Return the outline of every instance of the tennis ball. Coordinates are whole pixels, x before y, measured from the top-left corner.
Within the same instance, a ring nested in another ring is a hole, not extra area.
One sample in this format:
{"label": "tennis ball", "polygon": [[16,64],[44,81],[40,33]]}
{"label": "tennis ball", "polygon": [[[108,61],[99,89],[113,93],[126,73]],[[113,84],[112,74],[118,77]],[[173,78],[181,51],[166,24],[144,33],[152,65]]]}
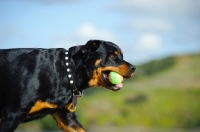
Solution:
{"label": "tennis ball", "polygon": [[119,74],[116,72],[110,72],[108,77],[109,81],[113,84],[119,84],[123,81],[123,77]]}

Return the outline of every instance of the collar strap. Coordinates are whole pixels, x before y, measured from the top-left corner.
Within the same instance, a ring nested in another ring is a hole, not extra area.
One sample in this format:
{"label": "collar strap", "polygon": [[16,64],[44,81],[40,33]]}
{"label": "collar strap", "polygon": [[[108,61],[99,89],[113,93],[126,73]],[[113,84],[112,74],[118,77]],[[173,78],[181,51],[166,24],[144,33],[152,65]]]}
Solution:
{"label": "collar strap", "polygon": [[66,67],[67,75],[71,89],[73,93],[73,97],[81,97],[83,95],[83,91],[79,91],[76,86],[74,80],[73,76],[72,67],[71,68],[70,63],[69,50],[66,50],[65,53],[65,63]]}

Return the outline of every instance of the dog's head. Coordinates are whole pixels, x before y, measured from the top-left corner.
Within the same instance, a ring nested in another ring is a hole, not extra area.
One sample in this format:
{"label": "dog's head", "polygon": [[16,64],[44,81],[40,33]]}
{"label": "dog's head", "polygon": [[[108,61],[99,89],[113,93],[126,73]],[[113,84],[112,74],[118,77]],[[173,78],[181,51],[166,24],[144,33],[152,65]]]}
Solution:
{"label": "dog's head", "polygon": [[123,59],[123,53],[121,49],[118,46],[111,42],[96,40],[90,40],[92,41],[88,41],[85,45],[80,48],[79,53],[80,51],[82,52],[82,56],[84,56],[83,69],[86,73],[89,79],[88,84],[89,88],[90,87],[98,86],[105,87],[111,90],[116,91],[122,88],[123,84],[117,85],[112,85],[108,79],[108,76],[111,71],[117,72],[118,73],[125,78],[130,78],[133,74],[135,70],[135,66],[134,66],[127,62]]}

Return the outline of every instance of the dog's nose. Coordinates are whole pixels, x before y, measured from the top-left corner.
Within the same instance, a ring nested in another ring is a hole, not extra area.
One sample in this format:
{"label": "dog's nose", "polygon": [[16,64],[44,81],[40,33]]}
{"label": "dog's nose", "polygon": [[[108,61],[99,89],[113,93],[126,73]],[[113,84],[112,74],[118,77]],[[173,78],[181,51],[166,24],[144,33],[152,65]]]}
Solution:
{"label": "dog's nose", "polygon": [[134,65],[130,65],[129,68],[132,73],[136,70],[136,67]]}

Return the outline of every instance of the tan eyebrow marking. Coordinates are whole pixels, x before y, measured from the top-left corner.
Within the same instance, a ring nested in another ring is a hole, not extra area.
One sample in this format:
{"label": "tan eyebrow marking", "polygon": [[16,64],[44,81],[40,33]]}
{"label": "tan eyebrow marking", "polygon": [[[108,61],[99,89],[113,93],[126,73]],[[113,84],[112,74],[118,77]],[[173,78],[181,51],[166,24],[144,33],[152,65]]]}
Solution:
{"label": "tan eyebrow marking", "polygon": [[118,55],[118,51],[115,51],[114,54],[117,55]]}

